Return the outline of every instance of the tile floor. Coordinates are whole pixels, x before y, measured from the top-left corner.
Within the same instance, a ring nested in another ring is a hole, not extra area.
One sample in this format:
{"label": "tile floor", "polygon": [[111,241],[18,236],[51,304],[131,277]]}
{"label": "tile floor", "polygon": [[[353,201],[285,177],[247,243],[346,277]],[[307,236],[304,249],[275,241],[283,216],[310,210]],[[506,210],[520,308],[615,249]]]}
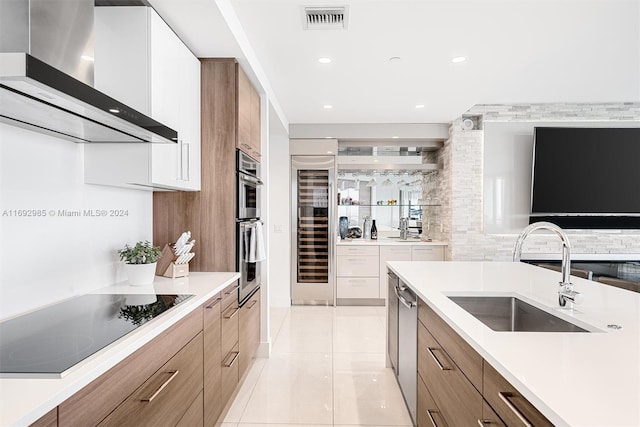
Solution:
{"label": "tile floor", "polygon": [[353,426],[411,426],[411,421],[392,371],[385,367],[385,322],[384,307],[326,307],[299,306],[288,308],[271,308],[272,353],[270,359],[256,359],[219,427],[232,427]]}

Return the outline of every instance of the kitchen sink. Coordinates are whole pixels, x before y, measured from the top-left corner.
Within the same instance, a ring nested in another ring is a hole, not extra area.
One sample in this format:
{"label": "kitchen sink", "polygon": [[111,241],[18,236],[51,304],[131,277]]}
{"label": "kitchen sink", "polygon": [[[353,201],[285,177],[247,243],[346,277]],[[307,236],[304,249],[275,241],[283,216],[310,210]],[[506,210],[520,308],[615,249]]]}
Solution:
{"label": "kitchen sink", "polygon": [[529,332],[591,332],[512,296],[449,296],[450,299],[494,331]]}
{"label": "kitchen sink", "polygon": [[421,241],[421,238],[419,237],[407,237],[407,239],[402,239],[398,236],[387,236],[386,239],[391,239],[400,242],[417,242]]}

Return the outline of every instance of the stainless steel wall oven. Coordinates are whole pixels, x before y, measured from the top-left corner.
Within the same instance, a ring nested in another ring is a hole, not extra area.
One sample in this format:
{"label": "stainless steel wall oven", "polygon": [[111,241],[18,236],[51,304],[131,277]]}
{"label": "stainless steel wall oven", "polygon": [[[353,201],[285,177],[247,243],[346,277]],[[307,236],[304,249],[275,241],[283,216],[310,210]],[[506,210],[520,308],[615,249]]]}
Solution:
{"label": "stainless steel wall oven", "polygon": [[237,206],[236,215],[237,219],[260,218],[261,214],[260,207],[261,203],[260,198],[260,188],[263,184],[260,178],[260,164],[241,151],[237,149]]}
{"label": "stainless steel wall oven", "polygon": [[260,211],[261,199],[260,190],[263,183],[260,177],[260,163],[241,151],[237,149],[236,163],[237,185],[236,234],[236,268],[240,275],[239,300],[241,306],[261,286],[261,261],[265,257],[258,248],[263,237],[261,231]]}

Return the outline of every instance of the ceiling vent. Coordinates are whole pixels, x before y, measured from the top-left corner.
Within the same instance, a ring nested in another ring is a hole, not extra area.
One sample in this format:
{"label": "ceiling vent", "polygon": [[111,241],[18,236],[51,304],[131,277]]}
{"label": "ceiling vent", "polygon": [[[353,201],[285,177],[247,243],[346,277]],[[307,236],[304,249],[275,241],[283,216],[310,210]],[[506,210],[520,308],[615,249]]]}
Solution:
{"label": "ceiling vent", "polygon": [[348,17],[348,6],[333,6],[329,7],[304,7],[304,17],[303,28],[306,30],[316,30],[347,29]]}

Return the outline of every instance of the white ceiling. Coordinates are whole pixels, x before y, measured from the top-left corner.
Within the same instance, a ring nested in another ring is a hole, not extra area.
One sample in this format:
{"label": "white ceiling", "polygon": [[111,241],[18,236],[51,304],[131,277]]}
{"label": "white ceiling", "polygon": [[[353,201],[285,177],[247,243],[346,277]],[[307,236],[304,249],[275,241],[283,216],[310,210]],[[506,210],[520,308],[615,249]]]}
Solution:
{"label": "white ceiling", "polygon": [[[232,6],[276,98],[290,123],[414,123],[449,122],[477,103],[600,102],[640,101],[640,0],[437,0],[391,1],[357,0],[336,1],[266,0],[151,0],[152,4],[198,56],[243,56],[216,6],[222,3]],[[348,30],[306,31],[302,28],[302,6],[339,5],[350,5]],[[453,56],[467,56],[467,62],[454,64],[450,60]],[[316,62],[322,55],[335,60],[327,65]],[[399,63],[388,62],[391,56],[402,57]],[[335,108],[325,111],[323,104],[331,104]],[[424,104],[425,108],[417,110],[415,104]]]}

